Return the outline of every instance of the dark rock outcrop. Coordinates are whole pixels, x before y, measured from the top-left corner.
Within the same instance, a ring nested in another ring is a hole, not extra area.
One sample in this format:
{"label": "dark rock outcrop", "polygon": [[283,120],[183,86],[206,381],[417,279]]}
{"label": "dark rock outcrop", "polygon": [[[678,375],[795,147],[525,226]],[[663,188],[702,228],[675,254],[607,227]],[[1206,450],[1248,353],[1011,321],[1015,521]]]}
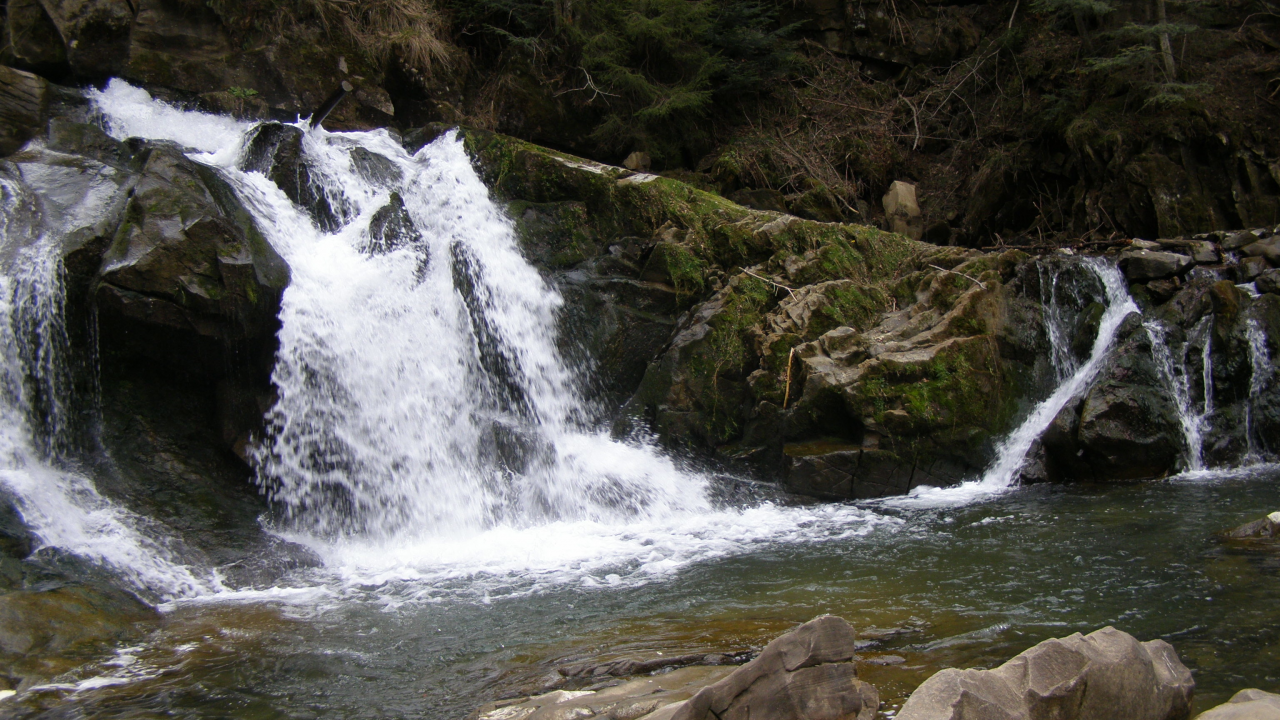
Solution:
{"label": "dark rock outcrop", "polygon": [[1108,627],[1085,636],[1077,634],[1040,643],[993,670],[943,670],[926,681],[910,697],[896,717],[902,720],[1005,720],[1014,718],[1051,717],[1063,720],[1184,720],[1189,717],[1195,681],[1169,644],[1157,639],[1143,644],[1124,632]]}

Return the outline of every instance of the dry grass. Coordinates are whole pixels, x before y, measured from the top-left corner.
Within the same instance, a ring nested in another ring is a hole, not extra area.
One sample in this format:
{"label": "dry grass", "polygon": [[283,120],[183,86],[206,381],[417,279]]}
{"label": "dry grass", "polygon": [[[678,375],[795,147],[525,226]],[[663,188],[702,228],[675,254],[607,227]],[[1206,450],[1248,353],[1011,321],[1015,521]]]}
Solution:
{"label": "dry grass", "polygon": [[335,32],[348,39],[375,63],[384,64],[395,56],[409,69],[427,73],[436,69],[453,69],[460,56],[456,48],[449,40],[449,23],[436,5],[428,0],[304,0],[310,4],[327,32]]}

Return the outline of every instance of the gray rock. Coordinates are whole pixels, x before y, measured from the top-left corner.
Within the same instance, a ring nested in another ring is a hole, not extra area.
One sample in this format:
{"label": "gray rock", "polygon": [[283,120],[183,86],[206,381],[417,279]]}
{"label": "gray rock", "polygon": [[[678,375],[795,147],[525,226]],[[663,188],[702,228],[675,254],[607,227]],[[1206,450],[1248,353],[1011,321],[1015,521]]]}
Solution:
{"label": "gray rock", "polygon": [[872,686],[859,680],[853,663],[856,635],[847,622],[835,616],[821,616],[772,641],[758,657],[723,679],[703,689],[672,712],[671,720],[855,720],[872,720],[879,706],[878,692]]}
{"label": "gray rock", "polygon": [[919,207],[915,185],[901,181],[894,181],[882,199],[882,203],[890,230],[918,240],[923,236],[923,222],[921,208]]}
{"label": "gray rock", "polygon": [[1186,255],[1148,250],[1129,250],[1120,254],[1118,261],[1121,269],[1132,282],[1143,282],[1168,279],[1180,275],[1194,264],[1192,259]]}
{"label": "gray rock", "polygon": [[1206,241],[1194,241],[1190,248],[1192,252],[1192,259],[1199,264],[1211,264],[1219,262],[1221,256],[1213,243]]}
{"label": "gray rock", "polygon": [[1273,269],[1261,273],[1254,281],[1256,287],[1260,293],[1280,293],[1280,269]]}
{"label": "gray rock", "polygon": [[1236,274],[1238,282],[1245,283],[1253,281],[1271,268],[1268,262],[1265,258],[1258,256],[1244,257],[1236,267]]}
{"label": "gray rock", "polygon": [[6,11],[7,38],[12,54],[25,65],[42,69],[56,70],[64,68],[66,61],[66,48],[57,28],[39,0],[8,0]]}
{"label": "gray rock", "polygon": [[1275,694],[1256,689],[1245,689],[1238,692],[1226,703],[1215,707],[1197,716],[1196,720],[1280,720],[1280,695]]}
{"label": "gray rock", "polygon": [[1226,250],[1238,250],[1263,238],[1271,234],[1267,231],[1258,229],[1260,230],[1244,230],[1232,234],[1222,241],[1222,248]]}
{"label": "gray rock", "polygon": [[993,670],[942,670],[924,683],[908,698],[896,720],[1022,720],[1028,718],[1052,718],[1056,720],[1181,720],[1188,718],[1195,681],[1169,644],[1159,640],[1142,643],[1125,633],[1108,626],[1087,636],[1077,634],[1040,643]]}
{"label": "gray rock", "polygon": [[105,77],[117,74],[121,71],[128,56],[130,30],[134,17],[134,10],[129,0],[44,0],[42,4],[66,45],[67,60],[73,72],[83,77]]}
{"label": "gray rock", "polygon": [[1273,237],[1253,243],[1242,248],[1241,252],[1247,256],[1252,257],[1260,257],[1264,258],[1274,267],[1280,267],[1280,236],[1273,236]]}

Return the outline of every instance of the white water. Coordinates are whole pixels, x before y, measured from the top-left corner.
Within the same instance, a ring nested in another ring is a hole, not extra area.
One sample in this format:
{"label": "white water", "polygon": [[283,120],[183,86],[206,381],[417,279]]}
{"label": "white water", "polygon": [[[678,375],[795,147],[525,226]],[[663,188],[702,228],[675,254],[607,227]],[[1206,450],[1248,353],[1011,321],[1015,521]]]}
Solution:
{"label": "white water", "polygon": [[[1176,360],[1169,345],[1165,327],[1157,320],[1144,321],[1144,328],[1150,337],[1156,366],[1174,403],[1186,448],[1184,459],[1184,471],[1197,472],[1204,470],[1203,450],[1204,434],[1209,428],[1209,418],[1213,412],[1213,392],[1211,350],[1211,338],[1212,316],[1206,316],[1192,329],[1187,340],[1180,348]],[[1198,411],[1192,398],[1191,370],[1188,365],[1188,356],[1197,342],[1201,345],[1202,378],[1203,388]]]}
{"label": "white water", "polygon": [[[1098,372],[1109,358],[1120,325],[1129,314],[1140,311],[1127,292],[1125,279],[1115,266],[1094,258],[1086,258],[1083,262],[1096,274],[1104,289],[1106,306],[1088,360],[1057,386],[1051,395],[1035,407],[1024,421],[998,445],[995,460],[979,479],[951,487],[942,488],[923,486],[916,488],[906,497],[887,501],[888,505],[924,507],[966,504],[1005,492],[1017,485],[1018,475],[1031,448],[1067,404],[1087,391]],[[1064,343],[1062,332],[1050,335],[1051,342]]]}
{"label": "white water", "polygon": [[161,600],[188,597],[217,590],[216,579],[200,576],[176,559],[158,538],[164,536],[143,519],[103,499],[89,479],[62,466],[60,454],[67,449],[70,412],[67,406],[66,345],[58,248],[61,233],[91,224],[103,196],[100,185],[88,183],[89,191],[77,197],[67,197],[73,186],[59,183],[45,172],[29,172],[21,179],[0,176],[0,246],[4,253],[3,272],[0,276],[0,491],[10,498],[41,547],[73,554],[110,569],[143,593]]}
{"label": "white water", "polygon": [[1255,318],[1250,318],[1247,322],[1246,337],[1250,351],[1251,371],[1249,397],[1245,404],[1245,431],[1247,446],[1245,463],[1255,463],[1262,462],[1264,458],[1258,447],[1256,435],[1253,426],[1253,405],[1270,383],[1273,371],[1265,333]]}
{"label": "white water", "polygon": [[[447,135],[410,156],[387,132],[345,133],[307,130],[302,142],[313,175],[337,212],[341,227],[326,233],[262,174],[238,168],[252,127],[222,118],[172,109],[118,80],[93,97],[113,137],[154,136],[186,145],[192,158],[215,167],[232,183],[269,241],[291,265],[292,281],[283,298],[280,350],[273,378],[280,395],[259,450],[262,484],[284,512],[276,531],[311,548],[325,560],[325,568],[293,581],[373,594],[389,604],[454,595],[493,597],[531,592],[550,584],[631,585],[664,576],[695,561],[746,552],[762,542],[805,542],[856,535],[899,522],[849,506],[719,508],[708,498],[708,478],[678,465],[653,447],[616,441],[580,421],[587,413],[576,389],[582,383],[562,361],[555,344],[559,295],[519,253],[511,223],[492,202],[458,139]],[[371,252],[370,221],[395,192],[420,235],[387,252]],[[392,171],[363,172],[352,151],[378,154]],[[262,590],[246,590],[218,598],[262,597]]]}

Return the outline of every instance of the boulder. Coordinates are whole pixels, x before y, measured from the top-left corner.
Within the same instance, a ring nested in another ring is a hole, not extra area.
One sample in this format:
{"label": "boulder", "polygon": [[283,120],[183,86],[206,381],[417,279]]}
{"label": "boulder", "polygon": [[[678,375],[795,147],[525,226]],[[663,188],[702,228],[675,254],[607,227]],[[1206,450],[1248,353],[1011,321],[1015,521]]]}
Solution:
{"label": "boulder", "polygon": [[1194,264],[1192,258],[1181,254],[1148,250],[1129,250],[1120,254],[1118,261],[1120,267],[1131,282],[1145,282],[1153,280],[1163,280],[1180,275]]}
{"label": "boulder", "polygon": [[669,712],[670,720],[873,720],[879,707],[879,696],[874,687],[857,679],[855,664],[856,633],[843,619],[829,615],[817,618],[770,642],[759,656],[721,680],[705,688]]}
{"label": "boulder", "polygon": [[1023,720],[1027,718],[1051,718],[1058,720],[1183,720],[1189,717],[1195,681],[1169,644],[1157,639],[1143,644],[1128,634],[1108,626],[1085,637],[1078,633],[1068,637],[1044,641],[993,670],[946,669],[932,676],[913,693],[896,716],[897,720]]}
{"label": "boulder", "polygon": [[134,18],[134,8],[130,0],[44,0],[42,3],[66,47],[67,61],[76,75],[87,78],[102,79],[117,74],[123,70],[128,54],[130,31]]}
{"label": "boulder", "polygon": [[22,65],[45,71],[64,71],[66,60],[66,48],[56,26],[39,0],[8,0],[5,14],[6,32],[10,52]]}
{"label": "boulder", "polygon": [[1160,477],[1172,470],[1182,448],[1172,405],[1162,393],[1152,388],[1109,381],[1098,384],[1086,397],[1080,412],[1077,439],[1080,447],[1100,478],[1120,480]]}
{"label": "boulder", "polygon": [[1272,513],[1261,519],[1247,523],[1224,533],[1224,537],[1231,539],[1263,539],[1280,538],[1280,511]]}
{"label": "boulder", "polygon": [[1236,274],[1238,282],[1245,283],[1253,281],[1271,268],[1266,258],[1259,256],[1249,256],[1241,259],[1236,268]]}
{"label": "boulder", "polygon": [[650,156],[646,153],[641,151],[636,151],[629,154],[623,162],[623,166],[628,169],[638,172],[648,172],[652,163]]}
{"label": "boulder", "polygon": [[1273,269],[1261,273],[1254,281],[1256,287],[1260,293],[1280,293],[1280,269]]}
{"label": "boulder", "polygon": [[42,131],[48,107],[48,83],[38,76],[8,67],[0,66],[0,156],[10,155],[18,150],[31,138]]}
{"label": "boulder", "polygon": [[1196,720],[1280,720],[1280,695],[1256,689],[1245,689],[1236,693],[1228,702],[1213,708],[1197,716]]}
{"label": "boulder", "polygon": [[1212,242],[1204,241],[1193,241],[1190,247],[1192,254],[1192,259],[1198,264],[1211,264],[1219,262],[1220,258],[1220,254]]}
{"label": "boulder", "polygon": [[922,213],[918,203],[915,185],[901,181],[894,181],[882,199],[882,203],[890,230],[907,236],[915,240],[921,239],[923,232],[923,224]]}
{"label": "boulder", "polygon": [[1274,236],[1248,245],[1241,249],[1242,254],[1251,257],[1260,257],[1265,259],[1273,267],[1280,267],[1280,236]]}

